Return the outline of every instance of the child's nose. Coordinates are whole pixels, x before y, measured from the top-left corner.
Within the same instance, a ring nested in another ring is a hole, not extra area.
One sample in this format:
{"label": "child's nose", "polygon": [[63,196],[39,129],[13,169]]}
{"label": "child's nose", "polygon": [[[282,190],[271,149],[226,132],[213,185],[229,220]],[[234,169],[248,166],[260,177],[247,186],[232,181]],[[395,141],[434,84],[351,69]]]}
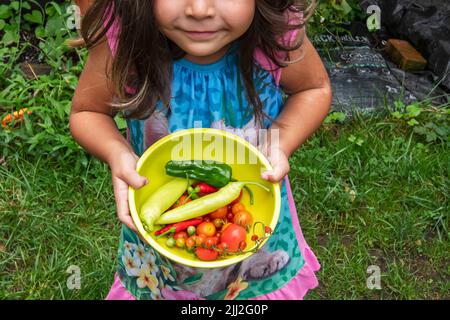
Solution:
{"label": "child's nose", "polygon": [[189,0],[185,12],[187,16],[190,16],[196,19],[203,19],[213,17],[215,14],[214,0]]}

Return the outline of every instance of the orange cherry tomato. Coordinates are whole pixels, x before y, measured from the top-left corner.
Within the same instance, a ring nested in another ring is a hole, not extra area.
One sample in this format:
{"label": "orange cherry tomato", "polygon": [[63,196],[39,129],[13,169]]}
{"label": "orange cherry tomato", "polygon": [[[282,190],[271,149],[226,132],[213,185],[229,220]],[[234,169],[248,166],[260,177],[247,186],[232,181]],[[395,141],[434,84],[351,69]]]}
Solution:
{"label": "orange cherry tomato", "polygon": [[223,207],[218,209],[209,214],[209,217],[212,219],[221,219],[225,218],[228,211],[227,206],[225,206]]}
{"label": "orange cherry tomato", "polygon": [[187,239],[186,240],[185,244],[187,249],[191,249],[196,245],[196,241],[195,241],[193,236],[192,236]]}
{"label": "orange cherry tomato", "polygon": [[247,211],[243,210],[245,211],[240,211],[235,214],[233,219],[233,223],[234,223],[245,228],[247,230],[252,226],[253,222],[253,218],[251,214]]}
{"label": "orange cherry tomato", "polygon": [[219,254],[220,253],[213,249],[201,248],[203,247],[197,247],[195,251],[196,254],[199,259],[205,261],[212,261],[216,260]]}
{"label": "orange cherry tomato", "polygon": [[237,203],[232,206],[232,213],[235,214],[240,211],[242,211],[246,210],[245,206],[241,203]]}
{"label": "orange cherry tomato", "polygon": [[204,234],[206,237],[212,237],[216,232],[216,228],[213,222],[203,222],[202,223],[198,225],[196,230],[198,235]]}
{"label": "orange cherry tomato", "polygon": [[194,241],[195,242],[195,246],[198,246],[202,245],[203,239],[196,235],[195,235],[191,237]]}

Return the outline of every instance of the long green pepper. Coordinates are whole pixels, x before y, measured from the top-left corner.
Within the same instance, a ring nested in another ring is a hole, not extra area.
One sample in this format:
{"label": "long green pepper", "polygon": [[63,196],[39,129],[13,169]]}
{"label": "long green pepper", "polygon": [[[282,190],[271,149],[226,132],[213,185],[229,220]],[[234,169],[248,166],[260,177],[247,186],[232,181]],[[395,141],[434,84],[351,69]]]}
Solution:
{"label": "long green pepper", "polygon": [[229,183],[218,191],[207,195],[200,198],[168,211],[159,217],[155,222],[155,224],[170,224],[174,223],[199,217],[226,206],[238,197],[243,187],[248,184],[256,185],[264,189],[270,193],[270,189],[256,182],[240,182],[231,182]]}

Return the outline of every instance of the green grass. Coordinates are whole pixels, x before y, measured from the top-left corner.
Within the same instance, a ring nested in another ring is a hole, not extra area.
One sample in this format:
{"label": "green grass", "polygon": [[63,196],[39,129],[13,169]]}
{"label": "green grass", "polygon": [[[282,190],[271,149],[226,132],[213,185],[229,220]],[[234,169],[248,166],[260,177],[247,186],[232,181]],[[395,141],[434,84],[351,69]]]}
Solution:
{"label": "green grass", "polygon": [[[449,279],[448,194],[448,174],[449,150],[445,143],[426,144],[407,127],[384,118],[358,118],[342,125],[327,125],[290,159],[291,165],[290,179],[305,237],[320,261],[322,268],[318,275],[321,286],[309,294],[307,299],[442,299],[450,297]],[[73,172],[77,160],[62,162],[38,156],[21,156],[17,161],[11,155],[0,167],[0,240],[0,298],[36,299],[41,298],[85,299],[103,299],[107,293],[113,279],[119,230],[108,167],[92,158],[79,174]],[[382,271],[381,290],[370,290],[366,287],[367,269],[371,265],[378,265]],[[68,290],[66,284],[69,275],[66,271],[70,265],[80,266],[82,276],[81,290]],[[353,142],[352,136],[360,137],[359,145]]]}
{"label": "green grass", "polygon": [[[323,265],[319,275],[321,287],[308,296],[312,299],[441,299],[450,297],[450,290],[448,219],[449,210],[448,195],[448,175],[449,153],[446,144],[424,144],[411,130],[389,120],[364,118],[354,120],[339,127],[332,125],[325,128],[291,158],[291,183],[305,237]],[[366,285],[367,269],[371,265],[379,266],[382,274],[380,290],[369,290]],[[351,142],[353,135],[361,139],[360,145]]]}

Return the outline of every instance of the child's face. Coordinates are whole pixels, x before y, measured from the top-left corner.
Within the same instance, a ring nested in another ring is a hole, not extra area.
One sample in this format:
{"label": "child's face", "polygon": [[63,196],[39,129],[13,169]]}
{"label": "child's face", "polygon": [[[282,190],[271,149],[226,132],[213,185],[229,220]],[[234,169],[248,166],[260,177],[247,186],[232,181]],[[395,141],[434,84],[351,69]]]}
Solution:
{"label": "child's face", "polygon": [[255,13],[255,0],[155,0],[154,5],[155,17],[162,33],[186,52],[188,57],[195,62],[204,63],[211,63],[220,58],[227,49],[229,44],[237,39],[247,31],[251,24]]}

